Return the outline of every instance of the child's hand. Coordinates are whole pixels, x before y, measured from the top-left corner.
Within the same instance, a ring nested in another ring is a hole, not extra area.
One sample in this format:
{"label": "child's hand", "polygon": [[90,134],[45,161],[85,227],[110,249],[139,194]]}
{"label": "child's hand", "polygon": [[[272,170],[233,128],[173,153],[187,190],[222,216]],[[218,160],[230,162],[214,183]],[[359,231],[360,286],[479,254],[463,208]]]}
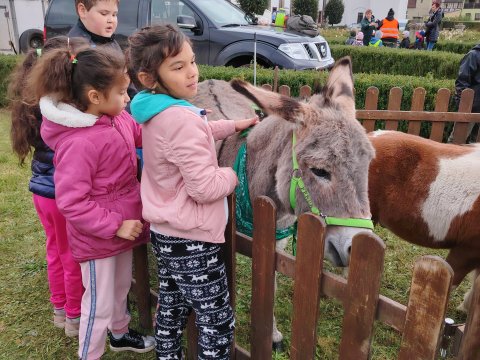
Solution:
{"label": "child's hand", "polygon": [[139,220],[124,220],[120,228],[117,230],[116,235],[124,239],[133,241],[141,234],[143,227],[143,223]]}
{"label": "child's hand", "polygon": [[237,120],[235,122],[235,131],[240,131],[248,128],[251,126],[256,125],[259,121],[258,115],[254,117],[249,119]]}

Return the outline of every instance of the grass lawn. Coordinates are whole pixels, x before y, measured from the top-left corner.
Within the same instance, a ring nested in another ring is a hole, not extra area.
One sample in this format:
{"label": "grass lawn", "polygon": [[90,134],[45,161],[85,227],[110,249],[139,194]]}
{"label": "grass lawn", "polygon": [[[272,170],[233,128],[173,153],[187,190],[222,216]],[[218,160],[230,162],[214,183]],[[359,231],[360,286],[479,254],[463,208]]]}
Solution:
{"label": "grass lawn", "polygon": [[[0,330],[0,359],[76,359],[77,340],[65,337],[63,331],[54,327],[52,323],[52,311],[49,301],[45,256],[45,237],[33,206],[28,188],[30,173],[29,164],[21,169],[10,148],[9,129],[9,112],[0,109]],[[445,256],[446,252],[426,249],[401,241],[386,230],[378,228],[377,233],[387,244],[384,276],[382,282],[382,294],[404,304],[407,302],[414,260],[422,255],[431,254]],[[320,305],[320,322],[318,326],[318,338],[317,359],[337,359],[337,352],[340,340],[343,310],[339,302],[328,299],[322,299]],[[248,339],[250,288],[250,260],[238,255],[237,320],[237,341],[244,347],[249,348]],[[280,275],[276,310],[276,314],[280,329],[286,337],[287,350],[289,344],[292,301],[292,281]],[[401,335],[377,323],[373,345],[372,359],[396,359]],[[454,309],[460,302],[469,282],[465,282],[454,294],[447,315],[460,322],[465,320],[465,315]],[[103,359],[155,359],[154,353],[140,355],[116,354],[107,350]],[[274,359],[288,359],[288,349],[286,353],[274,355]],[[137,328],[135,312],[133,318],[133,326]],[[154,277],[154,268],[150,272]],[[337,268],[329,270],[338,272]]]}

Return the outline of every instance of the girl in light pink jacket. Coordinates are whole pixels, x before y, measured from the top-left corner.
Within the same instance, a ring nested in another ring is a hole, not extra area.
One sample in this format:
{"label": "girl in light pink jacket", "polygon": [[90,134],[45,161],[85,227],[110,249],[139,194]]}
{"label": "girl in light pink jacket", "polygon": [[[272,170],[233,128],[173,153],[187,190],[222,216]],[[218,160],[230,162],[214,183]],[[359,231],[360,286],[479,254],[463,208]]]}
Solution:
{"label": "girl in light pink jacket", "polygon": [[180,30],[171,25],[162,25],[139,31],[129,38],[130,47],[127,52],[130,73],[136,86],[144,90],[137,94],[131,104],[132,115],[143,127],[143,155],[144,163],[141,188],[144,218],[151,223],[151,240],[158,263],[159,289],[155,334],[157,359],[181,359],[181,338],[189,313],[194,309],[199,332],[199,359],[229,359],[234,326],[233,312],[230,306],[224,262],[221,256],[219,243],[224,243],[224,232],[227,220],[226,196],[233,191],[237,183],[237,176],[231,168],[219,168],[213,141],[221,139],[257,123],[257,118],[234,121],[223,120],[207,123],[205,110],[196,108],[185,100],[194,96],[197,92],[198,72],[190,42]]}
{"label": "girl in light pink jacket", "polygon": [[31,73],[29,85],[38,99],[43,119],[41,130],[42,139],[54,152],[56,202],[59,210],[65,218],[69,243],[73,257],[80,265],[83,285],[85,289],[81,305],[78,356],[84,360],[98,359],[103,355],[108,328],[111,350],[145,352],[154,349],[154,339],[142,336],[128,327],[130,318],[127,308],[127,295],[132,281],[132,248],[148,241],[148,226],[143,223],[141,213],[140,185],[136,177],[136,158],[135,147],[141,147],[141,129],[124,109],[129,99],[126,91],[130,81],[125,73],[125,60],[121,52],[103,47],[79,49],[77,53],[68,47],[52,50],[40,58]]}

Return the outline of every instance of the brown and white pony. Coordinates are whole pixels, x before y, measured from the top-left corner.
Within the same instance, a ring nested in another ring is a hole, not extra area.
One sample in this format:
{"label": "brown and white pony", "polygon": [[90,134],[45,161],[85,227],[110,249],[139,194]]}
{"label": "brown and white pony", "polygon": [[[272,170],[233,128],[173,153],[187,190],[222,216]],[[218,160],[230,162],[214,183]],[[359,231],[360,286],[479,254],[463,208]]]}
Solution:
{"label": "brown and white pony", "polygon": [[[297,142],[295,148],[302,177],[315,205],[326,215],[343,218],[370,218],[368,195],[368,166],[374,155],[374,151],[364,129],[355,118],[355,106],[353,94],[353,80],[350,60],[345,58],[338,61],[331,71],[324,92],[316,96],[316,102],[309,104],[255,87],[243,81],[234,80],[231,85],[244,96],[234,92],[227,82],[211,80],[199,84],[199,93],[192,103],[213,110],[208,119],[215,120],[220,118],[241,119],[252,115],[252,102],[262,109],[268,116],[253,128],[246,139],[234,134],[218,146],[219,165],[232,166],[241,143],[247,141],[247,174],[251,201],[262,194],[268,196],[276,203],[279,229],[293,224],[297,215],[311,210],[298,189],[296,211],[291,210],[289,195],[290,182],[292,174],[292,134],[296,132]],[[363,229],[333,226],[327,228],[325,242],[325,256],[336,266],[348,266],[352,238]],[[274,342],[280,342],[283,336],[276,330],[273,336]],[[277,242],[277,248],[283,248],[287,245],[285,240]]]}
{"label": "brown and white pony", "polygon": [[454,274],[453,285],[458,285],[469,272],[480,269],[480,144],[464,146],[439,143],[416,136],[394,131],[377,131],[368,135],[376,151],[376,156],[370,165],[369,178],[369,198],[373,220],[408,242],[431,248],[450,249],[446,260],[452,267]]}

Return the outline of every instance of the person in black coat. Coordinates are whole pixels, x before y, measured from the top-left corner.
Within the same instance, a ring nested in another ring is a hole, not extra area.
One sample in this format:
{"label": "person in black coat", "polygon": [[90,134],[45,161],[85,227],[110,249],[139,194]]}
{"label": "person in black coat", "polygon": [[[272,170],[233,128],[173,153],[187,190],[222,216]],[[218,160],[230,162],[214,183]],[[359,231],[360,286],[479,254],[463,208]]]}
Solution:
{"label": "person in black coat", "polygon": [[[454,99],[457,109],[459,104],[462,91],[465,89],[469,88],[474,90],[474,99],[472,109],[472,113],[480,113],[480,44],[478,44],[468,52],[461,61],[458,75],[455,84],[455,92]],[[468,136],[469,134],[468,142],[475,142],[476,137],[472,131],[474,127],[475,123],[470,123],[468,129]],[[454,128],[447,141],[452,142],[454,134]]]}

